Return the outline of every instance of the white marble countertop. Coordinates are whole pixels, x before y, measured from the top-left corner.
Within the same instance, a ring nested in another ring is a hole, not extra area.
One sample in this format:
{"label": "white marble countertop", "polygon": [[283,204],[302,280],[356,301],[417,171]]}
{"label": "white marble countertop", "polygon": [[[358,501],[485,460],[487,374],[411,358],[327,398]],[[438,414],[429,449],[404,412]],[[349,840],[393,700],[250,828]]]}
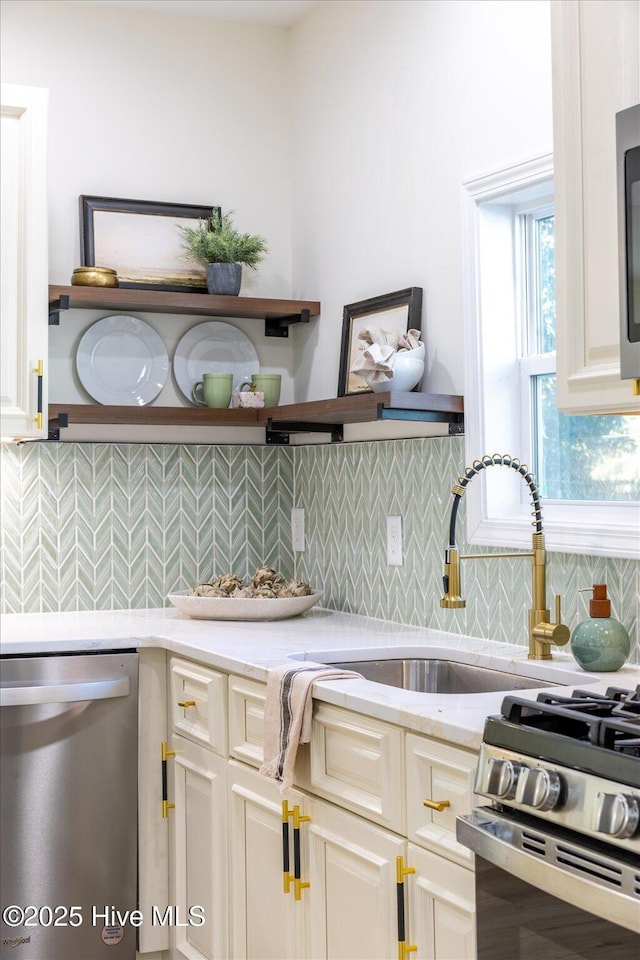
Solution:
{"label": "white marble countertop", "polygon": [[[316,607],[301,617],[271,622],[232,622],[192,620],[173,609],[163,609],[3,615],[0,619],[0,652],[3,656],[156,647],[253,679],[265,681],[268,668],[295,656],[318,660],[331,651],[367,651],[376,655],[392,649],[397,656],[426,656],[462,660],[555,683],[602,692],[610,685],[630,689],[640,684],[640,667],[626,665],[615,673],[587,673],[578,666],[568,648],[552,648],[552,661],[528,661],[526,646],[509,645],[422,628],[406,626]],[[477,750],[486,716],[498,713],[505,693],[461,694],[423,694],[382,685],[362,679],[317,682],[314,686],[315,698]],[[534,700],[539,690],[516,692]]]}

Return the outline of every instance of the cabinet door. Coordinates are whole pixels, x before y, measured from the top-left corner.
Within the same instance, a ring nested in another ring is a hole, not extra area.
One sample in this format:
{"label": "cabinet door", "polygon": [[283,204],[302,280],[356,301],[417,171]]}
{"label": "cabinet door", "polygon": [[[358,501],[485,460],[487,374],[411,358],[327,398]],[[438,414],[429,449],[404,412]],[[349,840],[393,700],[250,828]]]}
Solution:
{"label": "cabinet door", "polygon": [[[307,955],[305,941],[305,917],[307,906],[305,899],[295,900],[293,886],[285,893],[283,854],[282,801],[286,800],[290,807],[303,806],[306,801],[303,795],[291,790],[282,796],[277,785],[242,764],[229,761],[229,825],[230,891],[232,924],[230,956],[239,960],[302,960]],[[289,865],[293,873],[293,860]]]}
{"label": "cabinet door", "polygon": [[2,84],[0,114],[0,171],[1,272],[2,276],[0,311],[0,408],[2,437],[41,438],[47,436],[46,394],[46,369],[48,334],[47,264],[47,132],[46,127],[48,90]]}
{"label": "cabinet door", "polygon": [[473,787],[477,757],[476,753],[442,742],[408,733],[406,739],[407,761],[407,806],[408,838],[440,855],[471,868],[473,864],[473,854],[456,840],[456,817],[470,813],[474,805]]}
{"label": "cabinet door", "polygon": [[405,854],[406,841],[393,833],[323,801],[311,798],[309,823],[304,825],[308,840],[308,876],[310,888],[302,891],[303,898],[308,900],[312,957],[330,960],[385,960],[398,957],[398,922],[396,890],[396,858]]}
{"label": "cabinet door", "polygon": [[554,164],[556,227],[557,360],[557,400],[559,409],[571,413],[639,412],[640,401],[632,396],[631,381],[620,381],[619,346],[618,231],[617,222],[615,113],[640,101],[640,2],[636,0],[553,0],[551,5],[554,130]]}
{"label": "cabinet door", "polygon": [[407,938],[419,948],[412,955],[418,960],[476,960],[475,880],[473,872],[436,855],[409,844],[407,856],[408,866],[415,868],[415,873],[406,878],[408,901]]}
{"label": "cabinet door", "polygon": [[228,940],[226,824],[226,761],[209,750],[174,734],[171,741],[174,757],[173,795],[175,806],[168,814],[173,820],[172,830],[171,885],[174,916],[167,915],[172,934],[172,957],[190,960],[224,960],[228,957]]}

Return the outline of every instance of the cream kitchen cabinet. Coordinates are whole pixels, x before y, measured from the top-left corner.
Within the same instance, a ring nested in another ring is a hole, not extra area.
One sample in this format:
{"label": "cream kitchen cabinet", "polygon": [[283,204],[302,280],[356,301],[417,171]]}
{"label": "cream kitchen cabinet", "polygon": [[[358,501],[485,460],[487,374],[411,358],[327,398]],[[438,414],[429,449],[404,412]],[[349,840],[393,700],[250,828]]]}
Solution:
{"label": "cream kitchen cabinet", "polygon": [[0,315],[0,429],[3,438],[42,438],[47,436],[46,369],[48,338],[47,282],[48,264],[47,209],[47,90],[2,83],[0,116],[1,184],[1,267],[2,277]]}
{"label": "cream kitchen cabinet", "polygon": [[417,948],[413,956],[418,960],[470,960],[476,956],[476,944],[475,879],[473,872],[409,843],[407,858],[407,868],[416,872],[406,875],[409,924],[408,934]]}
{"label": "cream kitchen cabinet", "polygon": [[218,671],[177,657],[170,657],[168,672],[168,712],[171,734],[166,763],[169,771],[165,813],[170,825],[169,863],[169,884],[170,904],[174,912],[170,917],[170,956],[174,960],[225,960],[229,956],[228,943],[227,778],[227,676]]}
{"label": "cream kitchen cabinet", "polygon": [[425,737],[406,733],[406,780],[407,834],[409,839],[436,854],[468,868],[473,868],[473,854],[456,840],[456,816],[468,814],[475,804],[473,788],[477,755],[472,751]]}
{"label": "cream kitchen cabinet", "polygon": [[[173,937],[172,958],[220,957],[225,934],[220,911],[228,910],[227,954],[235,960],[370,960],[414,954],[429,960],[472,960],[475,956],[475,894],[472,856],[455,840],[455,816],[472,808],[474,752],[415,733],[406,728],[323,702],[315,702],[311,743],[298,751],[295,785],[283,795],[277,784],[259,775],[257,768],[262,763],[266,684],[172,657],[169,673],[173,760],[171,891],[180,912],[201,901],[206,905],[207,928],[183,927]],[[424,803],[447,801],[440,811]],[[223,886],[225,875],[229,887],[225,906]]]}
{"label": "cream kitchen cabinet", "polygon": [[556,220],[557,387],[558,408],[568,413],[640,412],[640,398],[633,396],[631,381],[620,381],[619,350],[618,241],[616,183],[615,113],[640,101],[640,0],[551,0],[555,202]]}
{"label": "cream kitchen cabinet", "polygon": [[312,797],[307,805],[309,820],[305,825],[308,845],[308,889],[302,891],[302,897],[308,896],[310,936],[310,957],[331,960],[385,960],[399,956],[397,883],[397,857],[406,858],[407,844],[405,839],[379,826],[325,801]]}
{"label": "cream kitchen cabinet", "polygon": [[[302,791],[290,790],[283,797],[276,785],[265,780],[255,771],[232,760],[229,765],[230,814],[230,861],[232,865],[232,957],[277,960],[303,960],[307,958],[348,958],[352,960],[385,960],[398,956],[396,884],[396,857],[406,853],[406,840],[392,833]],[[294,854],[293,835],[290,840],[288,863],[283,851],[283,828],[292,836],[294,823],[283,824],[282,800],[295,815],[296,809],[303,818],[299,825],[299,857]]]}
{"label": "cream kitchen cabinet", "polygon": [[231,760],[229,764],[229,848],[230,876],[231,956],[240,960],[251,958],[269,960],[300,960],[307,956],[307,914],[305,902],[295,899],[294,884],[288,883],[289,893],[285,892],[284,874],[293,872],[293,844],[289,848],[289,864],[284,863],[282,802],[286,801],[292,810],[305,805],[307,799],[299,791],[291,790],[283,796],[275,783],[269,781],[249,767]]}
{"label": "cream kitchen cabinet", "polygon": [[189,960],[226,960],[228,953],[227,929],[228,921],[227,898],[226,789],[227,761],[211,751],[175,734],[171,739],[173,754],[173,807],[170,811],[172,834],[170,869],[170,899],[174,913],[171,917],[171,957]]}

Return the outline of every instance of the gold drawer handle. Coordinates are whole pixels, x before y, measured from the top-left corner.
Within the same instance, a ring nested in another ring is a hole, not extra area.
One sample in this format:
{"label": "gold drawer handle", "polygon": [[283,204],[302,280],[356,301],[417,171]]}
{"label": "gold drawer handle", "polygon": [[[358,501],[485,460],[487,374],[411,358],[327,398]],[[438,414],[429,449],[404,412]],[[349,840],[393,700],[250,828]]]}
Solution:
{"label": "gold drawer handle", "polygon": [[167,742],[161,741],[161,760],[162,782],[162,815],[163,819],[167,819],[169,810],[174,808],[175,804],[168,802],[167,783],[167,758],[171,756],[175,756],[175,750],[169,750]]}
{"label": "gold drawer handle", "polygon": [[423,801],[423,805],[428,808],[440,812],[451,806],[451,802],[447,800],[439,801],[435,801],[431,799],[426,799]]}
{"label": "gold drawer handle", "polygon": [[178,706],[184,708],[193,707],[191,706],[196,706],[196,701],[194,700],[186,700],[184,701],[178,701]]}

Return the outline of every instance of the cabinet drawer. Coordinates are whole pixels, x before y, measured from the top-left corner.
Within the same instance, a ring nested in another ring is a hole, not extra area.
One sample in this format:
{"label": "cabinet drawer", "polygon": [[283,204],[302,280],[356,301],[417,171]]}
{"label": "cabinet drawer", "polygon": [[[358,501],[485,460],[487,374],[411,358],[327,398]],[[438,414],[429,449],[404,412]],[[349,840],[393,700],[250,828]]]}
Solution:
{"label": "cabinet drawer", "polygon": [[266,696],[266,684],[231,675],[229,679],[229,755],[255,766],[261,766],[263,759],[265,702]]}
{"label": "cabinet drawer", "polygon": [[320,702],[315,708],[310,748],[310,788],[312,792],[400,833],[404,833],[404,812],[402,800],[404,767],[403,758],[403,730],[392,725],[338,708]]}
{"label": "cabinet drawer", "polygon": [[[407,820],[408,836],[410,840],[464,866],[473,867],[473,854],[455,840],[456,816],[469,814],[474,804],[473,786],[477,757],[475,753],[448,744],[412,734],[406,736],[407,804]],[[441,811],[425,806],[424,800],[449,802]]]}
{"label": "cabinet drawer", "polygon": [[227,756],[227,676],[205,666],[181,659],[173,657],[170,659],[169,708],[170,722],[173,731],[191,740],[206,745],[222,756]]}

